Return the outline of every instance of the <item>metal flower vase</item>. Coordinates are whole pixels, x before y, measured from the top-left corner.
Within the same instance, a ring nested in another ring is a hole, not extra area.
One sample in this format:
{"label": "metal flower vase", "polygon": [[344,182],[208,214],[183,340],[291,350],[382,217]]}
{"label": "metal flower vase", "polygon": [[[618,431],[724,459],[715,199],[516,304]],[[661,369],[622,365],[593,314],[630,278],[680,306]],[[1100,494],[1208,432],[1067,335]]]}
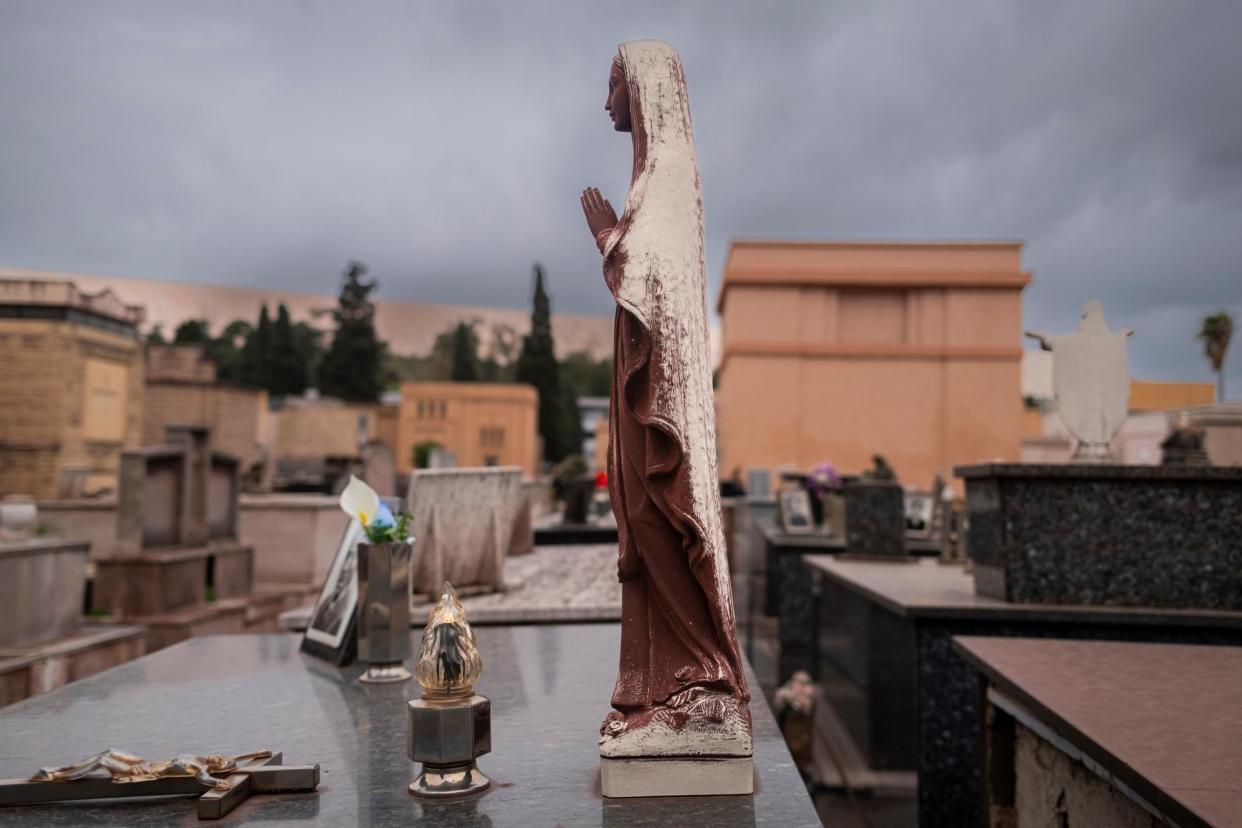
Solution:
{"label": "metal flower vase", "polygon": [[369,666],[359,680],[368,683],[386,683],[407,681],[413,676],[403,663],[410,653],[410,576],[413,540],[396,542],[373,543],[361,542],[357,548],[358,599],[357,608],[358,659]]}

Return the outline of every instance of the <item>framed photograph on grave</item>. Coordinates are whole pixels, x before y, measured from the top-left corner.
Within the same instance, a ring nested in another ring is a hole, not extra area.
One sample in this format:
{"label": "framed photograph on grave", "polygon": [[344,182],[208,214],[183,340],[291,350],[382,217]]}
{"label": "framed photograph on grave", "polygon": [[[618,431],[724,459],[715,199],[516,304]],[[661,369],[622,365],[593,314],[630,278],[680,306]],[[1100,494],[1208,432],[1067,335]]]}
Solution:
{"label": "framed photograph on grave", "polygon": [[931,538],[935,507],[935,501],[932,494],[919,491],[905,491],[904,496],[904,512],[907,538],[916,539],[926,539]]}
{"label": "framed photograph on grave", "polygon": [[341,540],[310,617],[302,642],[301,651],[326,660],[339,667],[351,663],[356,653],[356,611],[358,596],[356,547],[365,537],[361,524],[356,520],[350,520]]}
{"label": "framed photograph on grave", "polygon": [[787,534],[809,534],[815,531],[816,526],[812,514],[809,492],[804,489],[800,488],[782,488],[777,493],[778,514],[783,531]]}

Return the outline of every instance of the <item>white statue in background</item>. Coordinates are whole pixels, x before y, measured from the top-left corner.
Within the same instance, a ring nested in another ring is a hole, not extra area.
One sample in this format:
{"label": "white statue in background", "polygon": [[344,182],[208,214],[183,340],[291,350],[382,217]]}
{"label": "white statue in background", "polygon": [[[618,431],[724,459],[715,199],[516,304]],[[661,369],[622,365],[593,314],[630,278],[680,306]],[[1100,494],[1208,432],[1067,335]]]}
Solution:
{"label": "white statue in background", "polygon": [[1028,331],[1026,335],[1038,340],[1042,348],[1053,353],[1053,384],[1058,413],[1077,442],[1070,461],[1085,462],[1113,462],[1110,443],[1127,417],[1130,385],[1126,340],[1134,331],[1129,328],[1111,332],[1104,319],[1102,305],[1091,299],[1084,307],[1078,329],[1071,334],[1053,335]]}

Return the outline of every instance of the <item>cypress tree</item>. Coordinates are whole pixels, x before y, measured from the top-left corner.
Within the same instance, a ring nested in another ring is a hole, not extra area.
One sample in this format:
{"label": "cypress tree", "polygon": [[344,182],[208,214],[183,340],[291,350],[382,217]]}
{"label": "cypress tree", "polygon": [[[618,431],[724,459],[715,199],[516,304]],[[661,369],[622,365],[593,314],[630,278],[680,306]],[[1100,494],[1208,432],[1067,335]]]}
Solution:
{"label": "cypress tree", "polygon": [[271,369],[270,360],[272,337],[272,327],[266,302],[261,307],[257,325],[248,335],[243,350],[241,370],[241,380],[244,384],[257,388],[268,388],[271,380]]}
{"label": "cypress tree", "polygon": [[364,282],[367,267],[359,262],[351,261],[345,273],[337,308],[332,312],[336,327],[332,342],[320,365],[319,376],[321,390],[326,394],[350,401],[375,402],[381,390],[381,379],[384,344],[377,339],[374,323],[374,306],[369,297],[378,284],[374,281]]}
{"label": "cypress tree", "polygon": [[453,358],[451,379],[455,381],[468,382],[477,382],[480,378],[480,368],[478,356],[478,341],[472,325],[463,322],[459,322],[454,332],[453,347]]}
{"label": "cypress tree", "polygon": [[277,318],[272,330],[272,336],[269,355],[269,382],[267,387],[272,396],[298,395],[303,392],[307,384],[308,370],[295,342],[293,326],[286,305],[282,303],[278,307]]}
{"label": "cypress tree", "polygon": [[538,393],[538,428],[543,441],[544,459],[553,464],[581,450],[581,434],[575,399],[562,391],[551,323],[550,300],[544,285],[544,271],[537,263],[534,268],[534,292],[530,333],[524,337],[522,350],[517,363],[516,380],[534,386]]}

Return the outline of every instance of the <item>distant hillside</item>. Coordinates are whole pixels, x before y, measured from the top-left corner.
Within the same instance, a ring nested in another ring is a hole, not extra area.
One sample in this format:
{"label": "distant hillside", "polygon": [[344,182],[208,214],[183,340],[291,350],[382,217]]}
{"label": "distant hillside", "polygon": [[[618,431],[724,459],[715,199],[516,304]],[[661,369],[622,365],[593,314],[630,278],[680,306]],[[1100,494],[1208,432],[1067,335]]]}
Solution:
{"label": "distant hillside", "polygon": [[[214,333],[237,318],[253,322],[258,316],[260,303],[266,302],[274,314],[277,303],[285,303],[295,321],[305,320],[325,330],[331,330],[331,318],[322,314],[316,319],[311,312],[335,307],[336,295],[271,290],[260,287],[251,288],[22,269],[0,268],[0,278],[23,278],[72,281],[88,293],[110,287],[124,303],[145,306],[147,316],[146,331],[158,323],[169,337],[180,322],[194,318],[206,319]],[[400,355],[422,355],[429,352],[436,336],[459,321],[479,319],[486,329],[494,325],[508,325],[522,335],[529,331],[529,309],[504,309],[470,306],[442,305],[380,298],[376,298],[376,321],[379,337],[388,342],[392,353]],[[559,357],[585,349],[598,359],[612,356],[612,317],[553,314],[553,328]]]}

